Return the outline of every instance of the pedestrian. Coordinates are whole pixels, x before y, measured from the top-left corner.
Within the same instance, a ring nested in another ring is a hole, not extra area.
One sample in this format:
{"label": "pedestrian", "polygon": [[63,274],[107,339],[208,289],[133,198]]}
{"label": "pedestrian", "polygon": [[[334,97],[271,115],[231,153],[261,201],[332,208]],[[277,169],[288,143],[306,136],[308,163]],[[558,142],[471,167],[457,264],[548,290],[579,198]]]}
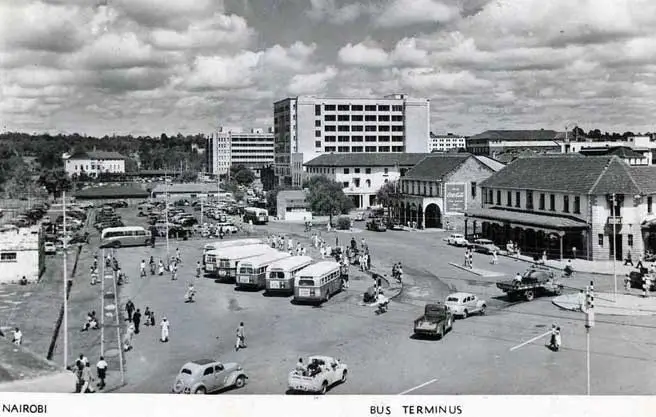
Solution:
{"label": "pedestrian", "polygon": [[161,331],[160,342],[165,343],[169,341],[169,331],[170,323],[165,316],[160,323]]}
{"label": "pedestrian", "polygon": [[640,272],[644,268],[643,261],[643,256],[644,255],[640,254],[638,260],[637,265],[636,263],[636,267]]}
{"label": "pedestrian", "polygon": [[147,306],[143,314],[144,318],[145,316],[144,325],[146,326],[150,326],[151,311],[149,306]]}
{"label": "pedestrian", "polygon": [[578,303],[578,307],[581,312],[584,312],[585,310],[585,297],[584,290],[581,289],[578,295],[577,299]]}
{"label": "pedestrian", "polygon": [[22,343],[23,335],[19,328],[17,326],[14,330],[13,339],[13,343],[18,346],[20,346]]}
{"label": "pedestrian", "polygon": [[160,259],[158,263],[158,275],[161,276],[163,275],[165,269],[164,266],[163,261]]}
{"label": "pedestrian", "polygon": [[491,264],[495,265],[498,264],[498,258],[497,251],[495,250],[493,250],[492,255]]}
{"label": "pedestrian", "polygon": [[176,248],[176,263],[181,263],[181,254],[179,248]]}
{"label": "pedestrian", "polygon": [[468,256],[468,260],[469,268],[472,269],[473,269],[473,250],[469,250]]}
{"label": "pedestrian", "polygon": [[643,297],[648,297],[648,294],[650,290],[651,284],[651,280],[649,275],[645,274],[644,276],[643,274]]}
{"label": "pedestrian", "polygon": [[625,259],[624,266],[629,265],[634,266],[632,259],[631,252],[629,251],[631,250],[627,251],[627,254]]}
{"label": "pedestrian", "polygon": [[130,300],[128,300],[128,301],[125,306],[125,307],[127,314],[127,320],[128,322],[132,322],[133,318],[133,314],[135,310],[135,307],[132,301]]}
{"label": "pedestrian", "polygon": [[133,316],[132,320],[135,328],[135,334],[139,334],[140,330],[139,331],[139,327],[141,320],[142,313],[141,315],[140,309],[137,309]]}
{"label": "pedestrian", "polygon": [[560,348],[562,343],[561,334],[561,330],[559,326],[556,328],[555,337],[555,350],[558,351],[559,351]]}
{"label": "pedestrian", "polygon": [[131,323],[128,327],[126,331],[126,333],[123,340],[123,348],[126,352],[132,349],[132,340],[134,335],[135,329],[134,324]]}
{"label": "pedestrian", "polygon": [[293,241],[291,237],[289,237],[287,243],[287,247],[288,251],[291,251],[293,248]]}
{"label": "pedestrian", "polygon": [[151,275],[155,275],[156,268],[155,267],[155,262],[153,256],[150,256],[149,264]]}
{"label": "pedestrian", "polygon": [[171,280],[176,280],[177,278],[177,263],[175,262],[173,262],[170,267],[171,273]]}
{"label": "pedestrian", "polygon": [[87,362],[82,370],[82,386],[79,393],[85,393],[89,392],[91,393],[95,392],[95,391],[92,385],[93,379],[94,379],[90,368],[90,364]]}
{"label": "pedestrian", "polygon": [[631,287],[631,282],[630,275],[628,274],[626,274],[624,280],[625,291],[629,292]]}
{"label": "pedestrian", "polygon": [[368,272],[371,268],[371,257],[368,251],[365,256],[366,256],[366,269]]}
{"label": "pedestrian", "polygon": [[97,374],[99,381],[98,385],[97,383],[99,389],[103,389],[105,386],[106,370],[107,372],[108,365],[103,356],[99,356],[101,357],[96,365],[97,370]]}
{"label": "pedestrian", "polygon": [[146,265],[145,260],[142,260],[140,264],[140,277],[142,278],[146,277]]}
{"label": "pedestrian", "polygon": [[465,249],[464,258],[464,267],[468,268],[469,266],[469,248]]}
{"label": "pedestrian", "polygon": [[236,351],[237,351],[241,348],[246,348],[245,339],[244,324],[245,323],[241,322],[236,331],[237,340],[236,338],[235,352]]}
{"label": "pedestrian", "polygon": [[325,246],[321,246],[320,251],[320,255],[322,260],[325,259],[326,252],[325,250]]}
{"label": "pedestrian", "polygon": [[196,266],[196,278],[199,278],[201,276],[202,268],[200,261],[197,261]]}

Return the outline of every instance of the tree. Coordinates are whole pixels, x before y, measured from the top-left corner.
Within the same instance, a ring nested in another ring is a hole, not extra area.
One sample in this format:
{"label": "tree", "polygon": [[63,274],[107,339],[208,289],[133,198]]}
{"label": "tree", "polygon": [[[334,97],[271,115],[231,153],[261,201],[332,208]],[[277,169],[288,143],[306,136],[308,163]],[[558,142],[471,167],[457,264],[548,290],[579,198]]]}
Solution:
{"label": "tree", "polygon": [[5,190],[9,198],[21,198],[34,192],[33,188],[32,173],[28,165],[20,157],[14,156],[9,160],[9,168],[12,170],[8,172],[7,180],[5,184]]}
{"label": "tree", "polygon": [[388,216],[391,216],[391,212],[390,207],[394,206],[401,199],[400,186],[397,181],[391,181],[386,183],[377,191],[376,196],[377,201],[384,207],[388,209]]}
{"label": "tree", "polygon": [[315,176],[307,180],[303,187],[307,189],[307,200],[313,213],[320,215],[328,215],[331,222],[333,216],[342,213],[347,213],[353,206],[352,200],[345,195],[342,188],[342,184],[323,176]]}
{"label": "tree", "polygon": [[45,187],[48,193],[53,195],[53,197],[57,197],[62,191],[67,191],[71,189],[71,182],[67,175],[65,171],[61,169],[51,169],[46,171],[41,174],[38,180],[38,184]]}
{"label": "tree", "polygon": [[198,178],[198,172],[186,171],[184,172],[183,172],[177,177],[178,181],[183,182],[195,182]]}
{"label": "tree", "polygon": [[242,165],[238,165],[230,168],[231,178],[233,178],[238,184],[243,185],[250,185],[254,181],[255,177],[254,173],[248,168]]}

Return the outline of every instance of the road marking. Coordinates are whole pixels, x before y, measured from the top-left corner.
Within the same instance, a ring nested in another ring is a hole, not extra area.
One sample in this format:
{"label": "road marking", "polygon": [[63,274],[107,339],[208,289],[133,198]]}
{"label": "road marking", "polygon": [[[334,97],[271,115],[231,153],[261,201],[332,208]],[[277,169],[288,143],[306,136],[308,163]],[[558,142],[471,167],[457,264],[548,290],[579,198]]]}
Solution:
{"label": "road marking", "polygon": [[425,386],[429,385],[437,381],[437,379],[433,379],[431,380],[426,382],[407,390],[402,392],[399,394],[397,395],[404,395],[421,388]]}
{"label": "road marking", "polygon": [[537,336],[529,340],[511,348],[510,351],[513,351],[520,348],[524,346],[548,335],[551,333],[551,329],[543,334]]}

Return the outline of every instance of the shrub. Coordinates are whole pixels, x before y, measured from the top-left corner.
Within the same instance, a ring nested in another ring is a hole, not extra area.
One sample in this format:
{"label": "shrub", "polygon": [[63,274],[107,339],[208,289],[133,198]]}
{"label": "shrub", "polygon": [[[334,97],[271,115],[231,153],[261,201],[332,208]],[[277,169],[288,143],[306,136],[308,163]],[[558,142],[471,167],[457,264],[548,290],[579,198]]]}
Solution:
{"label": "shrub", "polygon": [[337,220],[337,229],[340,230],[349,230],[351,226],[351,219],[347,216],[340,216]]}

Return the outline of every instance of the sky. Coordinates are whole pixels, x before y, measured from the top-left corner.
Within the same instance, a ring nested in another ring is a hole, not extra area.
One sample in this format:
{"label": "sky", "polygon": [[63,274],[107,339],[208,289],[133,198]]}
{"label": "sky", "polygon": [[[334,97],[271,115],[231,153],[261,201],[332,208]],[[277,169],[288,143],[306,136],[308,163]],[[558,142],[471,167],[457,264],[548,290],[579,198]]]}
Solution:
{"label": "sky", "polygon": [[116,134],[150,135],[211,133],[220,126],[271,127],[273,101],[299,95],[335,97],[378,97],[396,92],[431,99],[431,129],[436,133],[476,134],[488,129],[571,129],[575,124],[587,130],[646,132],[656,130],[652,122],[656,101],[656,0],[154,0],[0,0],[0,128],[5,131],[76,133],[98,136]]}

